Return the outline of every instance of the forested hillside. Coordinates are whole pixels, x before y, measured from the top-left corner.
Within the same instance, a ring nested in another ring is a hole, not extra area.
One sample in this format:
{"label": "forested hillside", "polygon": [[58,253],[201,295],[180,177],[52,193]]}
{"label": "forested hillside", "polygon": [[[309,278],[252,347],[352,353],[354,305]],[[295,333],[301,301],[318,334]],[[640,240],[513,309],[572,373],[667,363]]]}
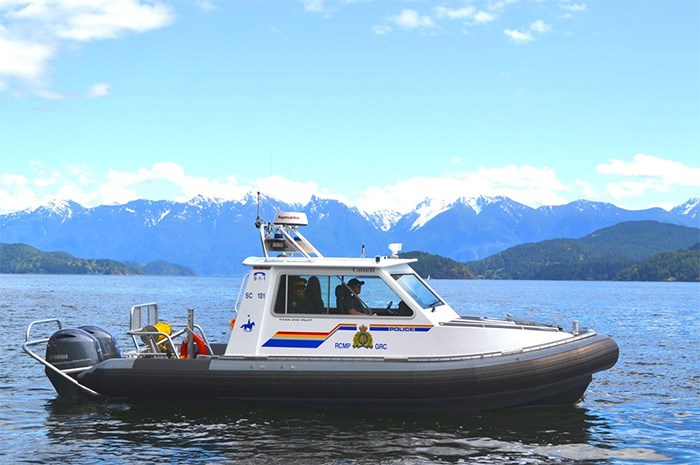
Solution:
{"label": "forested hillside", "polygon": [[413,263],[412,266],[417,273],[423,278],[448,279],[475,279],[474,273],[468,267],[463,264],[451,259],[423,252],[414,251],[399,254],[403,258],[417,258],[418,262]]}
{"label": "forested hillside", "polygon": [[700,242],[690,249],[673,252],[659,252],[626,268],[619,273],[616,279],[630,281],[689,281],[700,282]]}
{"label": "forested hillside", "polygon": [[137,275],[141,274],[156,275],[192,275],[197,274],[189,268],[161,261],[144,264],[133,263],[127,264],[107,259],[83,259],[77,258],[65,252],[44,252],[25,244],[0,244],[0,273],[17,274],[95,274],[118,275]]}
{"label": "forested hillside", "polygon": [[520,245],[481,260],[465,264],[480,278],[493,279],[588,280],[669,280],[700,281],[700,261],[695,250],[688,250],[700,241],[700,229],[649,221],[622,223],[612,227],[602,229],[580,239],[558,239]]}
{"label": "forested hillside", "polygon": [[95,274],[128,275],[140,274],[138,271],[120,262],[106,259],[80,259],[64,252],[43,252],[25,244],[0,244],[0,273],[27,274]]}

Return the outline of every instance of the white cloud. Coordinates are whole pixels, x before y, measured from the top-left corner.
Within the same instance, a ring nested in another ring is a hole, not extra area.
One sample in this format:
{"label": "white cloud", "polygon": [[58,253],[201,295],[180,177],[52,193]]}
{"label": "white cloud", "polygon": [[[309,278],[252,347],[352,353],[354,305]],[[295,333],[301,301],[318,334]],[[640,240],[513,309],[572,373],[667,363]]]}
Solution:
{"label": "white cloud", "polygon": [[325,5],[324,6],[325,0],[303,0],[302,2],[306,11],[317,13],[324,11]]}
{"label": "white cloud", "polygon": [[52,47],[46,44],[37,43],[21,39],[17,37],[0,24],[0,82],[10,78],[32,81],[37,81],[45,74],[47,61],[53,57],[54,51]]}
{"label": "white cloud", "polygon": [[496,11],[501,7],[492,7],[494,11],[490,12],[478,10],[473,6],[466,6],[459,8],[451,8],[444,6],[439,6],[434,9],[436,17],[442,19],[468,21],[477,24],[483,24],[492,22],[498,17]]}
{"label": "white cloud", "polygon": [[608,183],[606,187],[607,191],[614,199],[634,197],[640,197],[650,190],[663,193],[670,192],[673,186],[679,186],[700,187],[700,167],[690,167],[679,162],[639,153],[633,157],[633,161],[629,162],[617,159],[611,159],[605,164],[598,165],[597,169],[599,173],[610,176],[619,176],[627,179]]}
{"label": "white cloud", "polygon": [[318,185],[313,182],[300,182],[289,180],[280,176],[272,176],[263,178],[257,178],[254,183],[254,188],[262,192],[271,197],[282,199],[287,202],[304,204],[308,202],[312,195],[318,195],[320,191]]}
{"label": "white cloud", "polygon": [[409,9],[404,9],[397,15],[391,18],[392,22],[403,29],[418,29],[431,28],[435,26],[434,21],[428,16],[422,15],[415,10]]}
{"label": "white cloud", "polygon": [[530,32],[523,32],[516,30],[509,29],[505,29],[504,34],[510,38],[513,42],[519,45],[525,44],[530,42],[534,39]]}
{"label": "white cloud", "polygon": [[524,188],[541,187],[554,190],[560,190],[565,188],[556,178],[556,173],[553,169],[545,167],[541,168],[525,165],[519,166],[511,164],[504,167],[486,168],[479,168],[477,175],[488,178],[495,186],[526,187]]}
{"label": "white cloud", "polygon": [[560,8],[565,12],[560,16],[567,19],[573,18],[576,15],[585,11],[587,8],[586,4],[580,3],[576,4],[565,3],[561,3]]}
{"label": "white cloud", "polygon": [[519,45],[526,44],[534,40],[533,32],[540,34],[550,32],[552,28],[550,25],[541,20],[535,20],[525,31],[521,31],[513,29],[505,29],[504,34],[510,38],[515,43]]}
{"label": "white cloud", "polygon": [[[372,27],[374,34],[383,35],[393,31],[391,27],[422,32],[428,31],[449,34],[453,34],[458,32],[462,35],[471,36],[472,32],[468,28],[495,22],[501,17],[510,6],[518,2],[520,0],[502,0],[500,1],[485,1],[480,4],[465,1],[459,6],[451,6],[441,5],[433,7],[430,15],[424,14],[415,9],[405,8],[395,15],[388,17],[386,23]],[[503,31],[515,44],[525,44],[534,40],[536,35],[551,32],[554,27],[541,19],[539,19],[526,26],[522,26],[518,29],[507,28]],[[541,2],[540,9],[544,8],[548,10],[565,8],[555,3]],[[572,11],[579,11],[586,6],[581,4],[574,4],[565,6]],[[456,24],[459,31],[454,28]]]}
{"label": "white cloud", "polygon": [[569,12],[576,13],[582,12],[586,10],[586,4],[581,3],[575,4],[564,3],[560,5],[561,9],[562,9]]}
{"label": "white cloud", "polygon": [[690,167],[678,162],[640,153],[634,156],[632,162],[628,162],[616,159],[610,159],[607,164],[600,164],[597,168],[598,172],[607,175],[613,175],[629,177],[645,178],[665,184],[675,184],[687,186],[700,186],[700,167]]}
{"label": "white cloud", "polygon": [[469,6],[458,8],[451,8],[443,6],[437,6],[434,10],[437,17],[443,19],[454,20],[469,21],[473,23],[480,24],[488,23],[494,21],[498,16],[493,12],[479,11],[473,6]]}
{"label": "white cloud", "polygon": [[248,191],[236,185],[235,178],[230,177],[223,180],[211,179],[203,177],[195,177],[187,175],[181,166],[172,162],[161,162],[153,164],[151,168],[140,168],[134,172],[110,170],[107,175],[107,180],[99,187],[101,201],[107,203],[123,203],[140,198],[160,199],[165,198],[180,201],[188,200],[198,195],[208,197],[229,199],[238,198]]}
{"label": "white cloud", "polygon": [[634,197],[639,197],[643,195],[646,190],[650,189],[659,191],[663,191],[665,189],[659,189],[654,186],[654,183],[647,181],[642,182],[624,181],[616,183],[608,183],[606,186],[606,190],[609,195],[615,199]]}
{"label": "white cloud", "polygon": [[604,196],[596,190],[591,183],[581,180],[576,180],[576,184],[579,188],[584,198],[591,200],[596,200],[600,199]]}
{"label": "white cloud", "polygon": [[184,173],[184,169],[177,164],[172,162],[155,163],[151,168],[141,168],[134,172],[127,172],[112,170],[108,171],[108,180],[116,184],[124,186],[131,186],[146,182],[162,180],[169,180],[176,184],[181,181],[185,177]]}
{"label": "white cloud", "polygon": [[[32,89],[33,93],[48,99],[69,98],[68,94],[50,88],[49,78],[50,64],[64,48],[95,40],[110,39],[130,33],[139,33],[167,26],[175,20],[171,5],[158,1],[124,0],[55,0],[51,1],[27,0],[23,1],[0,1],[0,90],[8,90],[11,83]],[[95,84],[87,96],[104,96],[94,95]]]}
{"label": "white cloud", "polygon": [[98,98],[106,96],[109,94],[109,84],[103,83],[97,83],[90,86],[90,88],[83,94],[79,94],[64,92],[62,92],[47,88],[40,88],[36,90],[36,95],[48,100],[61,100],[83,98]]}
{"label": "white cloud", "polygon": [[111,170],[106,173],[96,173],[84,166],[65,166],[58,170],[45,168],[40,162],[30,162],[33,177],[10,173],[0,175],[0,213],[14,212],[27,208],[35,208],[55,198],[75,201],[87,207],[102,205],[121,204],[138,199],[186,201],[198,195],[228,200],[238,200],[248,192],[261,191],[266,195],[290,202],[306,204],[314,194],[344,200],[340,197],[330,195],[313,182],[298,182],[277,176],[265,177],[240,183],[234,175],[216,179],[188,175],[182,166],[173,162],[161,162],[131,171]]}
{"label": "white cloud", "polygon": [[394,210],[404,213],[411,210],[426,197],[449,203],[461,197],[475,197],[481,195],[492,196],[503,195],[530,206],[548,205],[565,203],[567,201],[558,193],[568,188],[558,180],[555,171],[546,167],[542,168],[527,166],[508,165],[503,167],[480,167],[474,171],[457,172],[435,178],[416,177],[397,181],[394,185],[368,188],[357,201],[357,205],[360,209],[369,211]]}
{"label": "white cloud", "polygon": [[126,0],[116,1],[112,0],[100,2],[89,2],[89,9],[68,7],[63,23],[56,27],[56,35],[61,38],[82,41],[89,41],[117,37],[128,32],[143,32],[162,27],[171,23],[173,19],[170,8],[162,4],[141,4],[132,0]]}
{"label": "white cloud", "polygon": [[109,91],[109,85],[105,83],[98,83],[93,85],[92,85],[88,92],[88,97],[92,98],[96,98],[101,97],[108,95]]}
{"label": "white cloud", "polygon": [[372,29],[375,34],[380,35],[384,35],[389,33],[392,32],[392,28],[390,26],[386,25],[377,25],[372,28]]}
{"label": "white cloud", "polygon": [[26,177],[21,175],[9,173],[0,174],[0,213],[7,213],[22,210],[26,208],[33,208],[41,205],[41,200],[36,198],[34,189],[31,185],[31,181]]}
{"label": "white cloud", "polygon": [[495,20],[497,16],[493,13],[491,13],[483,11],[478,11],[474,16],[475,23],[482,24],[491,22]]}
{"label": "white cloud", "polygon": [[32,181],[34,185],[41,188],[45,188],[50,186],[56,184],[57,180],[54,178],[36,178]]}
{"label": "white cloud", "polygon": [[[388,18],[389,23],[401,29],[422,31],[436,27],[435,23],[431,17],[426,15],[421,15],[418,11],[411,9],[404,9],[399,13]],[[384,35],[393,31],[391,25],[387,24],[374,25],[372,31],[378,35]],[[438,7],[436,11],[448,10],[443,7]],[[444,12],[440,14],[446,15],[447,13]]]}
{"label": "white cloud", "polygon": [[509,165],[501,167],[480,167],[474,170],[453,172],[462,162],[455,157],[450,173],[436,178],[418,177],[398,181],[392,185],[368,188],[356,202],[351,202],[339,195],[334,195],[312,181],[300,182],[277,176],[264,177],[242,182],[232,175],[217,179],[188,175],[183,167],[173,162],[161,162],[129,171],[111,170],[106,173],[97,173],[84,166],[65,166],[60,169],[48,168],[37,162],[29,163],[33,175],[6,174],[0,175],[0,214],[38,206],[56,198],[73,200],[87,207],[110,204],[123,204],[136,199],[141,199],[186,201],[198,195],[229,200],[237,200],[247,193],[257,191],[288,202],[306,204],[313,195],[336,199],[368,211],[388,209],[403,212],[411,210],[427,196],[450,203],[460,197],[505,195],[525,204],[535,206],[565,202],[558,194],[567,188],[557,179],[556,173],[549,168]]}
{"label": "white cloud", "polygon": [[472,6],[465,7],[459,8],[450,8],[443,6],[439,6],[435,8],[436,15],[441,18],[458,19],[469,19],[473,17],[476,12],[476,8]]}
{"label": "white cloud", "polygon": [[201,10],[206,11],[212,11],[216,9],[215,5],[210,1],[208,0],[196,0],[196,4]]}
{"label": "white cloud", "polygon": [[546,33],[551,31],[551,25],[545,23],[545,22],[541,20],[537,20],[530,25],[530,30],[540,33]]}
{"label": "white cloud", "polygon": [[[313,195],[325,198],[333,198],[366,211],[392,210],[402,213],[410,211],[427,197],[446,204],[453,202],[460,197],[505,196],[531,207],[563,204],[571,201],[570,196],[583,194],[581,198],[604,201],[615,201],[619,199],[636,199],[626,208],[657,206],[663,201],[658,194],[678,194],[678,186],[687,187],[689,192],[700,187],[700,168],[639,153],[632,161],[612,160],[598,166],[598,171],[607,176],[622,177],[607,183],[580,179],[570,186],[562,182],[553,168],[510,164],[505,166],[468,168],[466,163],[458,157],[453,158],[446,173],[436,177],[415,176],[386,185],[367,188],[357,199],[348,200],[311,181],[300,182],[277,176],[240,180],[233,174],[215,178],[190,176],[180,164],[166,161],[132,170],[112,170],[102,174],[82,165],[47,167],[38,162],[29,162],[30,174],[0,173],[0,214],[39,206],[53,199],[73,200],[87,207],[111,204],[122,204],[137,199],[186,201],[198,195],[236,201],[249,192],[260,191],[266,195],[292,203],[306,204]],[[641,201],[649,192],[656,194],[652,200]],[[673,204],[672,197],[667,197],[666,204]]]}

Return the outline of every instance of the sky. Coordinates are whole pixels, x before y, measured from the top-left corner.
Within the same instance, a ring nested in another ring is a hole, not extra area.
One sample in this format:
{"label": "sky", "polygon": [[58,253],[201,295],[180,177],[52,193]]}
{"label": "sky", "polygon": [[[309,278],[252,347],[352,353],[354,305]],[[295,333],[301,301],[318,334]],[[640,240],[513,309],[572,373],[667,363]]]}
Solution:
{"label": "sky", "polygon": [[700,4],[697,0],[621,1],[555,0],[375,1],[367,0],[245,1],[185,0],[0,0],[0,214],[38,207],[54,199],[73,200],[87,207],[121,204],[137,199],[186,201],[197,195],[234,200],[253,190],[291,202],[305,203],[313,196],[338,199],[366,211],[409,211],[427,197],[449,202],[461,197],[504,195],[531,207],[565,204],[580,199],[612,203],[624,208],[673,207],[700,195]]}

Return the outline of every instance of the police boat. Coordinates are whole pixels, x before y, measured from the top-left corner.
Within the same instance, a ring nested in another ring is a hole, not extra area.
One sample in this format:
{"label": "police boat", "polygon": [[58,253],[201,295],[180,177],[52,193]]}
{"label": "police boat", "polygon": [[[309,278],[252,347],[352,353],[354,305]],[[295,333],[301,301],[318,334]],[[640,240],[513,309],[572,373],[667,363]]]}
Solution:
{"label": "police boat", "polygon": [[[508,317],[501,319],[478,316],[461,316],[410,266],[416,259],[399,258],[400,244],[390,244],[390,256],[347,258],[324,257],[298,229],[308,223],[305,213],[278,212],[271,224],[256,220],[263,254],[242,261],[250,270],[243,278],[227,343],[211,342],[190,308],[179,324],[160,321],[157,302],[132,306],[127,334],[134,346],[122,351],[110,332],[91,325],[65,329],[59,319],[33,321],[26,330],[24,351],[45,366],[45,372],[60,397],[185,402],[209,401],[232,406],[248,405],[377,411],[464,412],[525,406],[574,404],[580,401],[594,373],[614,367],[620,353],[614,339],[573,323],[571,332],[556,326]],[[57,327],[50,337],[34,337],[38,333],[49,334]],[[45,357],[36,353],[45,347]]]}

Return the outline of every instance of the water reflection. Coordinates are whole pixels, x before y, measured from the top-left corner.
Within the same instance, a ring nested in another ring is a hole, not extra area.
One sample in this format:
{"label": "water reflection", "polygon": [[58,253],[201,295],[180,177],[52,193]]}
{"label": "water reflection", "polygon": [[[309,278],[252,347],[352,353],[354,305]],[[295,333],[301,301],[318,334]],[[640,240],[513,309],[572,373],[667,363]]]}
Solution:
{"label": "water reflection", "polygon": [[[467,459],[473,463],[499,463],[515,460],[519,463],[567,462],[567,456],[558,457],[557,446],[596,448],[608,428],[603,419],[580,407],[531,408],[455,416],[376,415],[267,409],[225,408],[213,406],[173,406],[111,402],[74,404],[55,399],[47,404],[46,432],[54,448],[54,460],[76,460],[76,452],[86,461],[118,460],[127,450],[132,461],[183,463],[226,463],[232,461],[322,463],[402,463],[457,462]],[[597,454],[591,463],[599,463],[605,454]],[[90,444],[90,449],[77,451],[80,444]]]}

